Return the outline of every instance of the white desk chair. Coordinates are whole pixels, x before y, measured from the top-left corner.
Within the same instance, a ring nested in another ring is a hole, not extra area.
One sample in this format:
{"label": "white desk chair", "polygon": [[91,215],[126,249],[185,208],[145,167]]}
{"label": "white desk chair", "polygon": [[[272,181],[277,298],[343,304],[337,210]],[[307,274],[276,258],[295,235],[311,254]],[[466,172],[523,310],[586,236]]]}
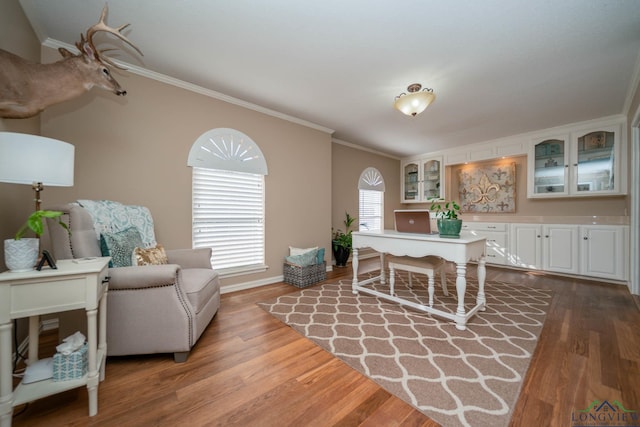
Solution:
{"label": "white desk chair", "polygon": [[388,260],[390,278],[389,282],[391,295],[395,295],[395,269],[407,271],[409,276],[409,287],[412,288],[412,273],[419,273],[427,275],[428,279],[429,307],[433,306],[434,285],[435,281],[435,274],[439,272],[441,279],[441,285],[444,295],[448,296],[446,281],[445,268],[446,264],[444,259],[434,256],[429,256],[420,258],[416,258],[407,256],[390,256]]}

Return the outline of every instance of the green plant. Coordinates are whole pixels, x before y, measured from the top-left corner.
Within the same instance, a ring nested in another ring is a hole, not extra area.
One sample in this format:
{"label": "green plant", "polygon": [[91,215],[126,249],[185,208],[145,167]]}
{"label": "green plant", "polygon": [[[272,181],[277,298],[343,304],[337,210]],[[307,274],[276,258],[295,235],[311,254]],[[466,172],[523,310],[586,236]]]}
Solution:
{"label": "green plant", "polygon": [[333,244],[336,246],[341,246],[347,248],[352,248],[352,231],[349,229],[356,220],[356,218],[351,216],[348,212],[345,211],[345,219],[343,222],[345,225],[345,231],[340,230],[334,231],[332,229],[333,237]]}
{"label": "green plant", "polygon": [[460,210],[460,206],[454,201],[446,202],[441,202],[437,200],[433,200],[429,211],[435,212],[437,218],[450,219],[458,219],[458,214]]}
{"label": "green plant", "polygon": [[[20,240],[30,228],[39,238],[42,234],[44,229],[43,218],[58,218],[64,213],[59,211],[38,210],[32,213],[28,218],[26,222],[17,232],[14,237],[14,240]],[[58,223],[70,233],[67,224],[58,219]]]}

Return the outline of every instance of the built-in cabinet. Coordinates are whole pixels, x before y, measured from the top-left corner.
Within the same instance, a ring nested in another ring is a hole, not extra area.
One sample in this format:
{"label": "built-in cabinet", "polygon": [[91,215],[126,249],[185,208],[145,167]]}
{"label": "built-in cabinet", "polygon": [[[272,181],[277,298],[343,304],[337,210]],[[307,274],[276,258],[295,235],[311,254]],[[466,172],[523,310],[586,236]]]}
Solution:
{"label": "built-in cabinet", "polygon": [[628,226],[588,225],[570,225],[510,224],[510,233],[509,257],[511,265],[519,267],[617,280],[626,280],[628,268],[626,261],[625,249],[627,245],[626,236],[628,232]]}
{"label": "built-in cabinet", "polygon": [[528,198],[537,198],[613,195],[623,194],[627,190],[621,184],[620,156],[621,150],[621,126],[596,127],[572,132],[567,134],[536,138],[532,141],[528,156]]}
{"label": "built-in cabinet", "polygon": [[444,169],[441,157],[403,161],[401,167],[402,174],[401,181],[402,185],[401,198],[401,203],[423,203],[433,199],[444,199]]}
{"label": "built-in cabinet", "polygon": [[629,231],[628,227],[597,225],[581,226],[581,274],[590,276],[617,279],[626,279],[628,276],[628,267],[627,263],[628,255],[628,241]]}
{"label": "built-in cabinet", "polygon": [[571,274],[579,274],[579,239],[579,226],[571,225],[511,224],[511,250],[510,257],[511,265],[527,268]]}

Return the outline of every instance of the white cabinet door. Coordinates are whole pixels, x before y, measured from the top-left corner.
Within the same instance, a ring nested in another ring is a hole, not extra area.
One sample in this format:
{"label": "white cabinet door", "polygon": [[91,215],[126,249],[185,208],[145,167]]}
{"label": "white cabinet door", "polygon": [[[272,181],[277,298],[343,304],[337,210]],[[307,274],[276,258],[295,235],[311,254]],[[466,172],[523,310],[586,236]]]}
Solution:
{"label": "white cabinet door", "polygon": [[541,238],[542,226],[535,224],[511,224],[510,236],[511,235],[509,260],[511,265],[532,269],[542,269],[542,251]]}
{"label": "white cabinet door", "polygon": [[626,280],[627,276],[628,264],[626,260],[628,256],[627,238],[628,234],[628,227],[622,226],[594,226],[581,226],[581,233],[582,237],[581,246],[581,269],[580,274],[590,276],[621,280]]}
{"label": "white cabinet door", "polygon": [[528,157],[528,198],[542,198],[567,196],[569,192],[569,139],[569,135],[560,135],[555,137],[534,139]]}
{"label": "white cabinet door", "polygon": [[543,246],[542,250],[543,256],[543,270],[573,274],[579,274],[579,246],[578,241],[579,231],[579,227],[575,225],[545,225],[543,228]]}
{"label": "white cabinet door", "polygon": [[432,199],[444,199],[444,169],[442,157],[429,158],[405,161],[401,164],[401,203],[423,203],[428,202]]}

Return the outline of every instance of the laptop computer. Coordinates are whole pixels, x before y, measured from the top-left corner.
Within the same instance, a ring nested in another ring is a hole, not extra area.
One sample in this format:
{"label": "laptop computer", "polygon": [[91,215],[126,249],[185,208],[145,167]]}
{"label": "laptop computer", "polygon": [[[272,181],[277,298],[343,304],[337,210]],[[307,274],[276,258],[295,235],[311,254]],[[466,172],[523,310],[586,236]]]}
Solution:
{"label": "laptop computer", "polygon": [[430,215],[429,210],[415,209],[413,210],[394,210],[395,224],[395,228],[397,232],[415,233],[424,234],[431,234],[431,228]]}

